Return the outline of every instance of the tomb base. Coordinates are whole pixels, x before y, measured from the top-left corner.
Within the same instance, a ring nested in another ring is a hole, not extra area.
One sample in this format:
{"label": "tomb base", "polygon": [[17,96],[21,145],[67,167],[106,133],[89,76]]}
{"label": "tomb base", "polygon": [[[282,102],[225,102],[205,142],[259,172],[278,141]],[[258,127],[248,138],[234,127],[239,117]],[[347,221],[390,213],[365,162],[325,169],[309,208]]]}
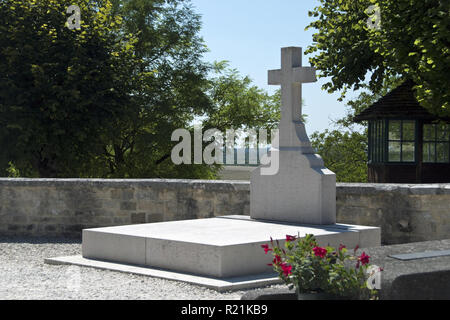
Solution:
{"label": "tomb base", "polygon": [[329,245],[337,247],[342,243],[351,248],[356,246],[365,247],[380,246],[380,228],[338,224],[326,226],[302,225],[289,224],[270,221],[253,220],[247,216],[226,216],[214,218],[157,223],[101,228],[83,230],[82,257],[158,268],[220,278],[244,276],[271,272],[272,268],[266,265],[272,261],[271,255],[266,255],[260,245],[269,243],[271,237],[282,245],[287,235],[303,237],[307,234],[314,234],[320,245]]}
{"label": "tomb base", "polygon": [[270,254],[266,255],[260,245],[269,243],[271,237],[283,246],[287,235],[303,237],[307,234],[314,234],[320,246],[330,245],[337,247],[342,243],[351,249],[357,245],[363,248],[380,246],[380,228],[342,224],[326,225],[302,225],[252,219],[248,216],[225,216],[214,218],[99,228],[83,230],[82,256],[63,257],[46,259],[47,264],[71,264],[138,274],[180,281],[205,286],[219,291],[244,289],[265,286],[280,282],[272,267],[266,265],[274,259]]}

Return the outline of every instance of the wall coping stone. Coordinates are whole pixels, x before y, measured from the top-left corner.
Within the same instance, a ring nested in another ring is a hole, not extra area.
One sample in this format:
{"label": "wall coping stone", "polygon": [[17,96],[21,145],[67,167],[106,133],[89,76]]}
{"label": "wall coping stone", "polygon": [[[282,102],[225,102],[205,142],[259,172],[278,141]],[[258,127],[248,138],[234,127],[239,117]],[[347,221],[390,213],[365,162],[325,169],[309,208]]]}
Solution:
{"label": "wall coping stone", "polygon": [[92,185],[98,187],[112,187],[114,188],[121,187],[125,188],[130,187],[156,187],[163,188],[172,187],[177,188],[181,187],[200,188],[207,185],[209,189],[229,189],[231,188],[244,191],[249,190],[249,181],[203,180],[173,179],[71,179],[54,179],[32,178],[0,178],[0,186],[44,186],[42,185],[54,186]]}
{"label": "wall coping stone", "polygon": [[[178,179],[53,179],[31,178],[0,178],[0,186],[41,186],[46,184],[50,186],[61,186],[88,185],[106,187],[133,187],[133,186],[166,188],[171,186],[175,188],[183,187],[196,188],[204,188],[221,190],[225,189],[229,190],[234,189],[237,191],[248,191],[250,186],[250,181],[232,180],[200,180]],[[387,192],[416,195],[431,195],[450,194],[450,184],[387,184],[365,183],[337,183],[337,193],[363,194]]]}
{"label": "wall coping stone", "polygon": [[337,193],[372,194],[383,193],[387,192],[404,194],[408,195],[433,195],[450,194],[450,184],[394,184],[360,183],[337,183]]}

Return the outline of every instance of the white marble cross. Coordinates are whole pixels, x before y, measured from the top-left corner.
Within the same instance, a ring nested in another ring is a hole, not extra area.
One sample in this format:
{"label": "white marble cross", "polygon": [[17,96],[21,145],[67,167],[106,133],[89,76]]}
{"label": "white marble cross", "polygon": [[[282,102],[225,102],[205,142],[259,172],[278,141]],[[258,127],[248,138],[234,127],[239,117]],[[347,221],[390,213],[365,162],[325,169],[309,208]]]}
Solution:
{"label": "white marble cross", "polygon": [[250,188],[250,215],[252,219],[271,220],[297,223],[302,224],[319,224],[324,225],[336,223],[336,175],[326,168],[322,158],[316,154],[306,133],[305,125],[302,121],[302,84],[316,81],[315,70],[311,67],[302,67],[302,49],[298,47],[281,48],[281,69],[268,71],[268,81],[270,85],[281,85],[281,119],[277,136],[273,137],[270,152],[270,167],[264,164],[252,172]]}
{"label": "white marble cross", "polygon": [[282,109],[281,123],[295,121],[301,121],[302,111],[302,83],[316,82],[316,78],[315,69],[312,67],[302,67],[302,47],[287,47],[281,49],[281,69],[275,70],[270,70],[268,73],[268,85],[281,85]]}

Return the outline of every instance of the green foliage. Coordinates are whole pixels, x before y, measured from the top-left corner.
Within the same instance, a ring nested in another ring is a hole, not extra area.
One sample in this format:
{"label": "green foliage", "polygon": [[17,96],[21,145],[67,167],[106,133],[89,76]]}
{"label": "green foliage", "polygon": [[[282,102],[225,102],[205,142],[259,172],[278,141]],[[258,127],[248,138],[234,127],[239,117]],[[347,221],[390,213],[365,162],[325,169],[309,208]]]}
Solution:
{"label": "green foliage", "polygon": [[[234,71],[227,71],[225,64],[216,68],[200,60],[207,49],[198,33],[201,27],[200,16],[193,11],[189,0],[81,0],[76,3],[81,9],[81,30],[70,30],[65,23],[70,15],[65,10],[73,1],[41,0],[6,0],[0,2],[0,143],[3,151],[0,155],[0,169],[5,173],[11,160],[21,175],[34,177],[169,178],[214,178],[219,167],[206,165],[174,166],[170,160],[171,149],[176,143],[171,141],[171,133],[178,128],[193,129],[192,124],[196,117],[204,117],[207,126],[217,125],[219,129],[272,124],[277,117],[276,100],[252,85],[248,78],[242,78]],[[256,119],[251,117],[253,112],[261,115]],[[215,71],[212,78],[208,79],[208,74]]]}
{"label": "green foliage", "polygon": [[123,17],[123,33],[136,35],[137,40],[134,46],[134,54],[143,61],[143,65],[136,65],[134,73],[150,73],[155,75],[146,78],[143,86],[132,88],[133,96],[137,102],[135,112],[127,112],[127,118],[117,118],[114,130],[109,131],[105,143],[106,147],[102,155],[100,168],[104,168],[100,173],[100,177],[135,178],[165,177],[170,178],[207,178],[212,176],[214,169],[206,166],[174,166],[170,160],[170,153],[174,143],[170,140],[173,130],[180,128],[192,129],[191,123],[196,116],[202,115],[211,107],[207,91],[210,85],[206,75],[210,67],[199,59],[206,49],[198,34],[200,27],[200,16],[195,14],[187,1],[159,1],[128,0],[124,1],[113,1],[113,10]]}
{"label": "green foliage", "polygon": [[329,131],[328,129],[321,133],[316,132],[311,135],[311,143],[324,160],[325,166],[336,174],[336,180],[339,182],[367,182],[367,151],[368,145],[367,130],[362,133],[356,131],[352,132],[345,132],[338,130]]}
{"label": "green foliage", "polygon": [[[366,76],[370,74],[369,87],[373,93],[379,93],[385,79],[394,76],[413,79],[417,84],[417,97],[419,102],[431,112],[438,115],[450,115],[450,98],[449,94],[450,80],[448,76],[450,61],[449,49],[450,23],[448,16],[450,9],[450,2],[437,0],[388,0],[384,1],[366,0],[320,0],[321,4],[308,14],[318,19],[307,26],[317,30],[313,37],[314,42],[305,53],[317,53],[309,62],[319,69],[321,77],[332,77],[323,87],[331,93],[343,89],[343,97],[348,89],[360,89],[366,82]],[[367,27],[368,7],[376,3],[381,11],[381,30]]]}
{"label": "green foliage", "polygon": [[228,68],[227,62],[223,61],[214,63],[214,75],[211,79],[211,86],[209,92],[212,102],[212,107],[208,112],[208,117],[203,124],[206,128],[215,128],[223,131],[230,128],[239,129],[253,129],[257,130],[261,128],[269,129],[273,129],[277,127],[280,117],[280,105],[281,101],[279,91],[272,96],[263,90],[252,84],[252,80],[247,76],[241,77],[237,70]]}
{"label": "green foliage", "polygon": [[6,162],[13,161],[23,174],[43,177],[82,176],[103,147],[102,138],[109,129],[114,127],[114,119],[127,117],[128,107],[133,105],[135,99],[130,93],[134,87],[138,87],[149,75],[133,73],[134,66],[140,63],[132,51],[135,38],[129,35],[119,35],[121,17],[110,15],[111,5],[108,1],[94,2],[86,0],[78,1],[82,19],[81,30],[70,30],[66,25],[67,17],[66,10],[71,1],[57,1],[8,0],[0,2],[0,144],[5,153],[1,159]]}
{"label": "green foliage", "polygon": [[14,178],[18,178],[21,177],[20,171],[18,170],[12,162],[9,162],[8,164],[8,168],[6,170],[8,174],[8,177]]}

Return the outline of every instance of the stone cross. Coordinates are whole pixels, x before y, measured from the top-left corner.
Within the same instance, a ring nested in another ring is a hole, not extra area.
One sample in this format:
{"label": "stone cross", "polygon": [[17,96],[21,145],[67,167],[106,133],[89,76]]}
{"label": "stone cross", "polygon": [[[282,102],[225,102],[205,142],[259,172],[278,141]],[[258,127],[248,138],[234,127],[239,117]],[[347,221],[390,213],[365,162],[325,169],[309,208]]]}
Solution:
{"label": "stone cross", "polygon": [[295,126],[301,124],[304,131],[304,127],[302,121],[302,84],[307,83],[316,82],[315,68],[311,67],[302,67],[302,47],[287,47],[281,49],[281,69],[268,71],[268,85],[281,85],[281,106],[281,118],[279,130],[280,132],[280,146],[290,147],[301,146],[298,140],[302,140],[303,134],[299,134],[299,129]]}
{"label": "stone cross", "polygon": [[[250,218],[256,219],[298,223],[299,224],[313,224],[324,225],[336,223],[336,179],[335,174],[326,168],[321,157],[316,154],[306,133],[305,124],[301,121],[302,111],[302,84],[316,81],[315,70],[310,67],[302,67],[302,49],[298,47],[281,48],[281,69],[269,71],[268,76],[268,82],[272,85],[281,85],[282,115],[279,127],[279,135],[273,139],[270,154],[271,161],[270,168],[264,164],[252,172],[250,188]],[[276,170],[270,170],[273,166]]]}

